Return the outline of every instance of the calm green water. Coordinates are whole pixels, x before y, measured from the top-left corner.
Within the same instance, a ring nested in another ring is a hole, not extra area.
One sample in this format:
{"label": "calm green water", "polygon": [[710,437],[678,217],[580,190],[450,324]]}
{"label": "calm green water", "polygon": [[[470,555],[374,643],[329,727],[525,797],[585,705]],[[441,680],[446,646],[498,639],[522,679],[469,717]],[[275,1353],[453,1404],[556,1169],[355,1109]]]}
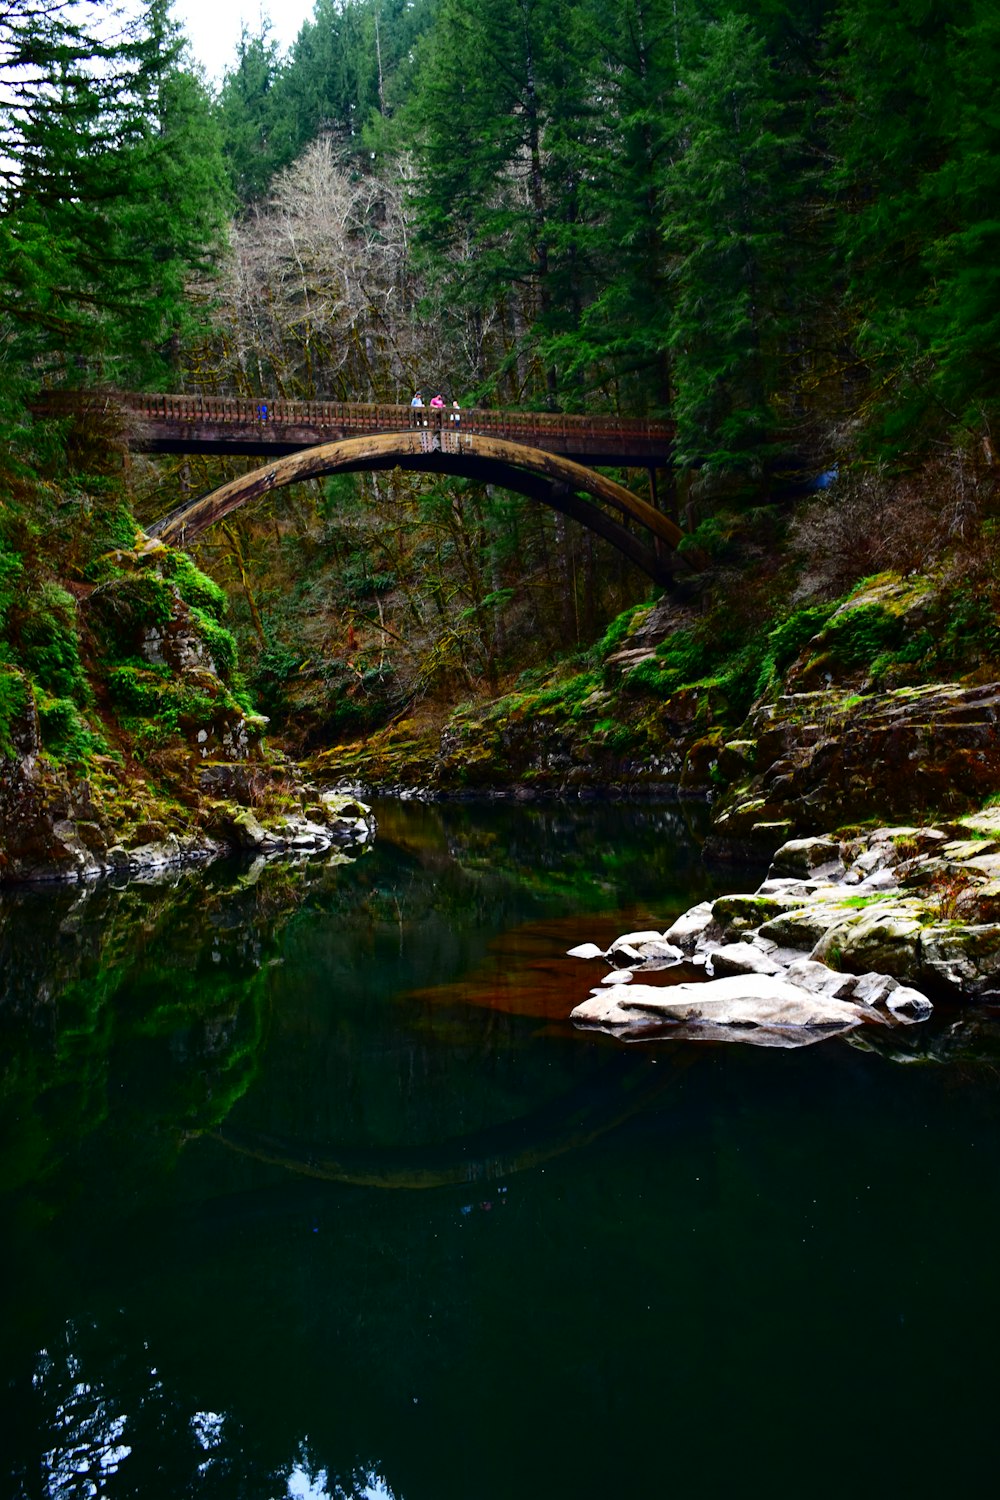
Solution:
{"label": "calm green water", "polygon": [[14,1497],[383,1497],[387,1500],[507,1500],[722,1494],[970,1494],[994,1488],[1000,1297],[1000,1072],[991,1040],[943,1014],[893,1059],[833,1041],[798,1053],[621,1044],[572,1030],[563,1018],[601,972],[562,957],[572,943],[668,920],[711,890],[682,814],[666,808],[437,808],[385,805],[375,846],[355,864],[206,872],[163,885],[84,893],[6,894],[0,904],[2,1091],[0,1102],[2,1472]]}

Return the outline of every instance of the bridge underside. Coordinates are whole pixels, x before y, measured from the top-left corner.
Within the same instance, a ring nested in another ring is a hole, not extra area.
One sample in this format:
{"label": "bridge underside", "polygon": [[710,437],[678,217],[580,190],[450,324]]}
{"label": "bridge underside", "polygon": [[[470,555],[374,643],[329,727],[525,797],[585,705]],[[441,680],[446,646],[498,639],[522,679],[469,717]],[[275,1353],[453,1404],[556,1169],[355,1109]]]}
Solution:
{"label": "bridge underside", "polygon": [[566,457],[510,441],[470,433],[420,430],[350,439],[293,452],[206,495],[182,504],[149,528],[149,534],[179,547],[191,544],[206,528],[246,503],[290,484],[330,473],[399,468],[419,472],[451,474],[515,491],[561,511],[606,540],[660,585],[671,582],[673,550],[684,535],[671,520],[619,484]]}
{"label": "bridge underside", "polygon": [[[195,430],[179,431],[176,436],[164,435],[159,429],[150,435],[130,438],[129,446],[136,451],[161,454],[259,457],[263,459],[273,459],[302,451],[306,447],[327,445],[332,441],[350,440],[318,433],[309,434],[280,428],[275,424],[272,428],[251,430],[242,434],[202,437]],[[662,442],[646,443],[631,439],[627,447],[602,445],[599,437],[575,442],[563,441],[557,446],[547,444],[545,451],[556,452],[586,466],[607,467],[665,467],[672,459]]]}

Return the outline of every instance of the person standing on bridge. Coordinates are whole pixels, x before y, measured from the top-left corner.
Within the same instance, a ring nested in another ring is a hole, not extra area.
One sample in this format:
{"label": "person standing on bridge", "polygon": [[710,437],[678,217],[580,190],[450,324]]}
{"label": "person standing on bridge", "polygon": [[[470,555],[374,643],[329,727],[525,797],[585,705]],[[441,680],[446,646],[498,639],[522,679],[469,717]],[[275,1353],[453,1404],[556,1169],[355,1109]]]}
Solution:
{"label": "person standing on bridge", "polygon": [[421,388],[416,388],[410,404],[411,408],[411,419],[414,426],[425,425],[425,420],[419,415],[419,411],[423,409],[424,405]]}

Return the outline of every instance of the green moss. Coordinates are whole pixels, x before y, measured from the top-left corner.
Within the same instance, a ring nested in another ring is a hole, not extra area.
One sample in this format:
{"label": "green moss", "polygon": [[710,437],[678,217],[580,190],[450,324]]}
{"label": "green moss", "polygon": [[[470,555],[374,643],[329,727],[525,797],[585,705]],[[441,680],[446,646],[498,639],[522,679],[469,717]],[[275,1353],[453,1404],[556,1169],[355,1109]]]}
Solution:
{"label": "green moss", "polygon": [[200,634],[209,648],[213,663],[218,674],[222,679],[228,681],[235,669],[237,661],[237,647],[235,638],[232,633],[212,616],[196,606],[191,606],[191,614]]}
{"label": "green moss", "polygon": [[96,589],[89,602],[90,609],[108,650],[116,660],[132,654],[138,637],[145,630],[151,628],[164,629],[174,616],[175,598],[171,586],[158,575],[148,571],[123,573],[110,577]]}
{"label": "green moss", "polygon": [[818,643],[835,662],[848,669],[870,668],[876,660],[890,653],[897,653],[907,645],[907,628],[904,618],[877,604],[870,604],[842,610],[831,618],[819,636]]}
{"label": "green moss", "polygon": [[242,706],[224,689],[214,696],[201,687],[171,676],[168,668],[143,666],[129,663],[110,668],[106,675],[109,693],[125,729],[139,747],[160,747],[175,737],[200,726],[206,726],[218,721],[220,710],[242,716]]}
{"label": "green moss", "polygon": [[771,919],[784,914],[787,909],[786,905],[776,899],[744,894],[736,894],[716,899],[713,908],[713,918],[724,927],[737,927],[743,930],[754,929]]}
{"label": "green moss", "polygon": [[779,680],[799,655],[803,648],[824,626],[837,606],[833,603],[806,606],[795,611],[769,631],[754,690],[755,696],[761,696]]}
{"label": "green moss", "polygon": [[640,663],[628,673],[623,682],[624,691],[631,694],[645,694],[666,700],[681,690],[698,691],[712,698],[712,712],[729,722],[737,722],[744,717],[755,695],[765,644],[764,636],[754,636],[737,644],[721,631],[718,638],[713,638],[710,626],[677,630],[658,647],[656,655]]}
{"label": "green moss", "polygon": [[228,606],[228,600],[224,590],[210,577],[197,568],[189,556],[183,552],[170,551],[158,557],[158,564],[164,578],[173,583],[180,598],[202,617],[208,616],[215,623],[224,619]]}
{"label": "green moss", "polygon": [[88,550],[92,555],[84,574],[95,582],[100,575],[99,558],[114,551],[125,552],[133,550],[137,543],[138,529],[135,519],[127,505],[119,499],[114,504],[103,503],[93,508],[89,520]]}
{"label": "green moss", "polygon": [[594,648],[594,655],[598,661],[603,661],[610,655],[620,648],[623,641],[633,632],[641,617],[645,616],[649,609],[648,605],[640,604],[631,607],[615,618],[608,627],[603,637]]}

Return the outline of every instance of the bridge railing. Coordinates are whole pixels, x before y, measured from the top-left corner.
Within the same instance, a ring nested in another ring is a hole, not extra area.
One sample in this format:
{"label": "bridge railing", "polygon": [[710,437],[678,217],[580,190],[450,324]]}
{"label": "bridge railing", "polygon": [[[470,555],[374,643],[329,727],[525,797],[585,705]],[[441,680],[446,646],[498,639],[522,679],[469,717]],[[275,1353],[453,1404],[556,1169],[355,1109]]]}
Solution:
{"label": "bridge railing", "polygon": [[124,392],[100,393],[48,391],[34,405],[38,414],[61,415],[89,408],[120,409],[144,423],[220,428],[276,427],[336,431],[351,434],[382,433],[419,428],[462,430],[527,442],[546,438],[590,440],[598,436],[626,446],[630,440],[662,441],[672,436],[672,423],[602,414],[589,415],[450,407],[413,407],[408,404],[294,400],[198,395],[163,395]]}

